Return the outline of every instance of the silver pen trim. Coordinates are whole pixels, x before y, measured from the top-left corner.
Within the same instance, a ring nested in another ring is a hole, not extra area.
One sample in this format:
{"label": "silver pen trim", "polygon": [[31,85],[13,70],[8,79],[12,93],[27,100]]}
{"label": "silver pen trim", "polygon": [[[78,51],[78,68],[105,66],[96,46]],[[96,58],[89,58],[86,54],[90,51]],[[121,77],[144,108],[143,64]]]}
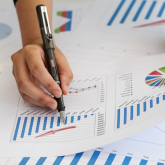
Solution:
{"label": "silver pen trim", "polygon": [[60,111],[60,118],[64,124],[65,124],[66,117],[65,112],[65,111]]}

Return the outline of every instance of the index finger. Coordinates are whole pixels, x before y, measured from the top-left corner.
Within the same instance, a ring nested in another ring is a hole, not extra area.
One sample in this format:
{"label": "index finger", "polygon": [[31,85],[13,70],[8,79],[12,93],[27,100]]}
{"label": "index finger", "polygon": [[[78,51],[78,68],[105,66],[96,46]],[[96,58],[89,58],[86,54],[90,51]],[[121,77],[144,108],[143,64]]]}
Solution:
{"label": "index finger", "polygon": [[28,55],[25,56],[27,64],[29,68],[31,73],[45,88],[52,94],[57,98],[59,98],[61,96],[62,92],[59,86],[51,76],[48,71],[47,69],[46,69],[41,57],[41,53],[44,53],[43,50],[40,50],[41,48],[37,49],[29,50]]}

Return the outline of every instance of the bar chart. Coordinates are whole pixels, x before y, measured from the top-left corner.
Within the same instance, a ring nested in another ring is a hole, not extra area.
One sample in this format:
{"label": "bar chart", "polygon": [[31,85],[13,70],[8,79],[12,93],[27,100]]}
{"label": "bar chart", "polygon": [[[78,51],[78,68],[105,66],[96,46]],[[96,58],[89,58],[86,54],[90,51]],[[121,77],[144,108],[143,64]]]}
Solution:
{"label": "bar chart", "polygon": [[[75,77],[71,84],[69,88],[68,95],[64,96],[64,102],[66,107],[68,108],[84,106],[89,105],[94,105],[107,102],[106,101],[106,76],[100,76],[96,77],[95,76],[91,77]],[[21,96],[18,105],[18,107],[34,107],[36,106],[25,102],[24,101]],[[46,93],[45,89],[43,89]]]}
{"label": "bar chart", "polygon": [[57,16],[64,17],[64,18],[68,18],[69,20],[69,21],[58,28],[54,30],[54,33],[58,33],[67,31],[71,31],[72,17],[72,11],[58,11],[57,14]]}
{"label": "bar chart", "polygon": [[116,130],[129,126],[150,118],[156,115],[158,115],[164,112],[165,100],[165,94],[164,90],[160,92],[151,93],[147,95],[135,98],[122,102],[116,103]]}
{"label": "bar chart", "polygon": [[67,109],[66,114],[66,119],[65,124],[61,122],[59,115],[56,111],[44,110],[18,110],[17,116],[15,121],[15,125],[13,131],[11,139],[11,141],[15,142],[18,141],[61,141],[76,140],[84,138],[90,138],[90,137],[103,135],[105,132],[105,106],[99,106],[101,107],[87,108],[78,109],[80,110],[78,112],[77,109],[69,111]]}
{"label": "bar chart", "polygon": [[124,24],[124,26],[137,27],[143,27],[145,24],[152,25],[152,23],[162,21],[163,18],[165,14],[164,9],[165,11],[165,1],[163,0],[116,0],[118,1],[114,1],[111,9],[109,10],[113,10],[105,14],[108,14],[110,18],[107,17],[108,20],[106,24],[108,25],[106,26],[119,26],[123,27]]}
{"label": "bar chart", "polygon": [[45,157],[35,158],[31,157],[15,158],[10,158],[6,165],[14,165],[12,164],[27,165],[33,164],[40,165],[48,164],[55,165],[75,165],[79,164],[84,165],[106,165],[117,164],[128,165],[132,163],[136,163],[138,165],[146,165],[149,163],[151,163],[157,165],[164,165],[164,163],[160,162],[156,162],[148,160],[148,158],[145,158],[141,159],[130,156],[119,155],[115,153],[111,153],[98,150],[90,150],[92,151],[83,152],[68,156],[50,157]]}

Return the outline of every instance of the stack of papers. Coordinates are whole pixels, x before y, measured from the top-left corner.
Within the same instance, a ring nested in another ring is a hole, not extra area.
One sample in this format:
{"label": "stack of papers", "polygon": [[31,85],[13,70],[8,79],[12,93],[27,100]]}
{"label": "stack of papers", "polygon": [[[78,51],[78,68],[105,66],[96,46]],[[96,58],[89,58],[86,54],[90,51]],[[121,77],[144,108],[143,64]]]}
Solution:
{"label": "stack of papers", "polygon": [[[12,72],[12,64],[9,57],[15,52],[21,48],[21,39],[16,14],[12,2],[6,1],[2,1],[0,11],[6,18],[1,19],[0,28],[0,105],[0,129],[1,133],[0,140],[0,164],[9,165],[17,164],[24,165],[32,164],[43,165],[59,165],[86,165],[135,164],[139,165],[157,164],[161,165],[165,164],[165,125],[164,120],[165,112],[164,108],[165,100],[165,68],[164,63],[165,59],[164,48],[164,35],[163,17],[165,16],[164,7],[165,5],[163,0],[156,1],[114,0],[98,0],[94,1],[54,1],[53,12],[53,31],[56,44],[66,56],[74,74],[74,78],[70,85],[68,95],[64,97],[67,119],[65,125],[61,122],[58,113],[47,108],[43,108],[24,102],[19,93]],[[67,12],[68,17],[63,17],[63,12]],[[13,23],[9,22],[11,15]]]}

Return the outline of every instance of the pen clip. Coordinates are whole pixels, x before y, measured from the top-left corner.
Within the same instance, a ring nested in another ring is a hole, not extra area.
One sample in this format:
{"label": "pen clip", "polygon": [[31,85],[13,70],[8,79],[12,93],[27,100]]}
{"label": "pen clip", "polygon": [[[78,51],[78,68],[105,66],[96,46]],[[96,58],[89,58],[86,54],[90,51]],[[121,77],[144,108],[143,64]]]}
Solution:
{"label": "pen clip", "polygon": [[46,36],[49,40],[52,40],[53,39],[50,28],[48,16],[46,6],[41,6],[42,16],[43,23]]}

